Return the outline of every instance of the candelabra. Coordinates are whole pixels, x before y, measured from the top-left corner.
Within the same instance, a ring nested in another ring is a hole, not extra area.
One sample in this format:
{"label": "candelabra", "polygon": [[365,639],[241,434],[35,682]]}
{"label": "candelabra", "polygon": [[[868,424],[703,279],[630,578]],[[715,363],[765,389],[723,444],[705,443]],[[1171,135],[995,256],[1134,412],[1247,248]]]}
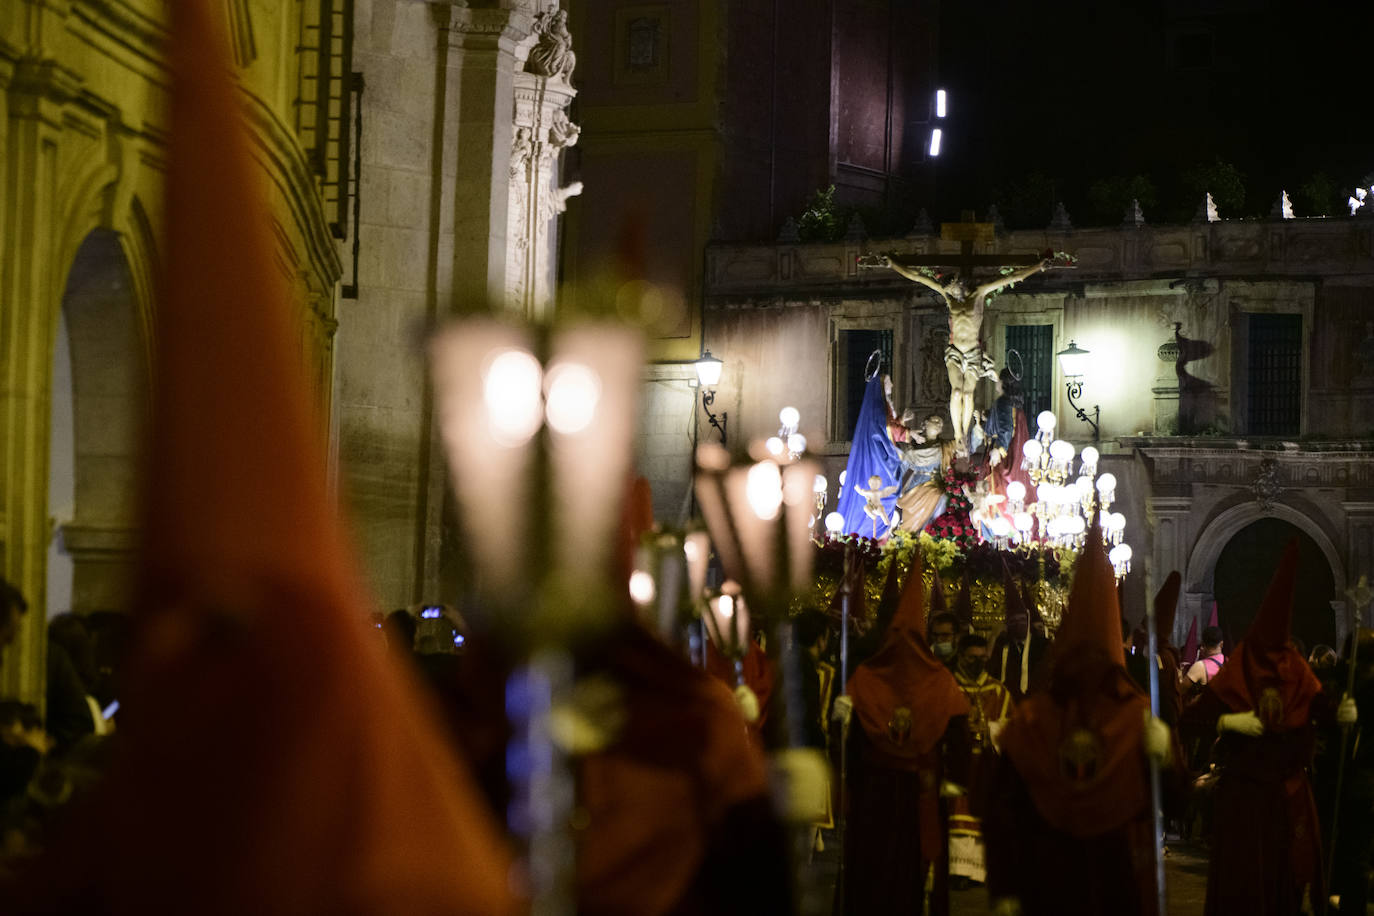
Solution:
{"label": "candelabra", "polygon": [[999,549],[1036,543],[1057,547],[1078,549],[1084,543],[1092,518],[1098,513],[1098,535],[1110,549],[1109,558],[1118,577],[1124,576],[1130,569],[1131,549],[1122,539],[1126,520],[1122,514],[1109,511],[1115,497],[1116,477],[1110,473],[1097,474],[1100,454],[1094,446],[1086,446],[1078,455],[1077,476],[1074,475],[1075,449],[1068,441],[1054,438],[1057,419],[1051,411],[1043,411],[1036,419],[1037,434],[1023,444],[1021,466],[1034,484],[1033,501],[1022,482],[1012,481],[1007,485],[1005,503],[996,505],[997,514],[988,525],[995,546]]}

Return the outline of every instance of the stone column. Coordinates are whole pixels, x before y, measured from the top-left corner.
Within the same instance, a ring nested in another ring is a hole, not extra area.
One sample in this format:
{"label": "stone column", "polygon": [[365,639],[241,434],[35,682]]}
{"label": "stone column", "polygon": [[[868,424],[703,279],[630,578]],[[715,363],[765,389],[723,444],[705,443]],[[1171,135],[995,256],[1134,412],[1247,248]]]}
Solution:
{"label": "stone column", "polygon": [[[1186,497],[1152,497],[1147,502],[1147,520],[1153,530],[1152,577],[1147,597],[1151,599],[1171,570],[1177,570],[1186,577],[1192,536],[1190,524],[1191,499]],[[1201,584],[1189,582],[1185,578],[1179,611],[1175,618],[1173,638],[1175,645],[1181,645],[1201,600],[1201,595],[1190,590]]]}
{"label": "stone column", "polygon": [[[1346,514],[1346,567],[1348,574],[1348,587],[1353,587],[1362,575],[1374,582],[1374,505],[1367,503],[1347,503],[1342,504]],[[1369,607],[1363,610],[1362,626],[1374,625]]]}
{"label": "stone column", "polygon": [[0,250],[0,299],[7,324],[0,332],[0,498],[1,575],[25,594],[33,610],[23,618],[18,635],[0,665],[0,693],[41,704],[44,695],[45,627],[43,616],[48,528],[47,514],[49,423],[54,309],[59,308],[66,264],[59,264],[58,189],[64,106],[79,89],[79,78],[53,61],[30,58],[5,58],[5,48],[0,49],[0,140],[0,157],[8,166],[0,176],[0,223],[9,234]]}
{"label": "stone column", "polygon": [[566,208],[567,199],[581,191],[580,183],[565,187],[559,181],[560,152],[576,142],[579,130],[565,113],[576,93],[569,82],[575,63],[564,15],[555,4],[544,3],[542,12],[534,12],[534,3],[520,3],[513,9],[454,9],[450,30],[450,107],[456,118],[452,129],[445,132],[453,157],[452,307],[458,312],[479,311],[488,306],[504,307],[527,318],[546,317],[552,308],[556,275],[557,218]]}
{"label": "stone column", "polygon": [[1157,356],[1160,364],[1152,390],[1154,397],[1154,434],[1159,435],[1176,435],[1180,434],[1179,423],[1179,387],[1176,365],[1179,354],[1179,346],[1175,340],[1168,340],[1157,348]]}
{"label": "stone column", "polygon": [[515,131],[509,167],[510,195],[508,230],[512,248],[508,255],[506,290],[510,307],[529,317],[547,317],[553,308],[557,268],[557,219],[566,209],[568,198],[582,192],[580,181],[565,187],[560,183],[560,152],[576,143],[580,129],[568,119],[566,111],[576,93],[563,74],[544,76],[526,71],[515,74]]}

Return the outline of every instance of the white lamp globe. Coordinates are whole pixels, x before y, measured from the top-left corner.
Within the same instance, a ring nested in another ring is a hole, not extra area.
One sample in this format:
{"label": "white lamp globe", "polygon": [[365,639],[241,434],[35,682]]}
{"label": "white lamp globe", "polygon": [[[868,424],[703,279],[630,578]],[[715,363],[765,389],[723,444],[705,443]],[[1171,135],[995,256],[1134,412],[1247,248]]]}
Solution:
{"label": "white lamp globe", "polygon": [[787,448],[789,452],[795,455],[799,455],[805,452],[806,448],[807,442],[804,436],[798,433],[792,433],[787,440]]}
{"label": "white lamp globe", "polygon": [[819,494],[827,493],[828,488],[828,481],[826,476],[822,474],[816,474],[813,485],[813,492]]}
{"label": "white lamp globe", "polygon": [[765,447],[768,453],[776,457],[782,455],[784,448],[784,442],[778,437],[774,436],[767,439],[765,443]]}
{"label": "white lamp globe", "polygon": [[1006,491],[1008,499],[1014,502],[1019,502],[1024,500],[1026,493],[1025,486],[1019,481],[1012,481],[1006,486]]}
{"label": "white lamp globe", "polygon": [[779,420],[781,425],[789,429],[795,429],[799,424],[800,418],[799,411],[794,407],[789,406],[782,408],[779,414]]}
{"label": "white lamp globe", "polygon": [[1028,513],[1022,512],[1016,514],[1013,518],[1013,522],[1016,529],[1024,535],[1032,529],[1034,524],[1033,517]]}
{"label": "white lamp globe", "polygon": [[1050,434],[1055,429],[1056,423],[1056,418],[1052,411],[1046,410],[1040,413],[1037,418],[1037,426],[1039,430]]}
{"label": "white lamp globe", "polygon": [[1032,463],[1037,462],[1043,453],[1043,446],[1037,439],[1029,439],[1022,445],[1022,454],[1024,459]]}
{"label": "white lamp globe", "polygon": [[1104,473],[1098,477],[1096,484],[1098,492],[1105,495],[1113,493],[1116,485],[1116,479],[1112,473]]}
{"label": "white lamp globe", "polygon": [[1061,464],[1067,464],[1071,462],[1074,454],[1074,446],[1065,440],[1054,440],[1051,444],[1049,450],[1052,459]]}
{"label": "white lamp globe", "polygon": [[1100,456],[1099,451],[1093,446],[1089,445],[1084,447],[1080,454],[1082,464],[1086,467],[1095,467],[1098,463]]}
{"label": "white lamp globe", "polygon": [[832,512],[827,515],[825,519],[825,526],[828,533],[832,535],[838,535],[842,530],[844,526],[844,516],[838,512]]}

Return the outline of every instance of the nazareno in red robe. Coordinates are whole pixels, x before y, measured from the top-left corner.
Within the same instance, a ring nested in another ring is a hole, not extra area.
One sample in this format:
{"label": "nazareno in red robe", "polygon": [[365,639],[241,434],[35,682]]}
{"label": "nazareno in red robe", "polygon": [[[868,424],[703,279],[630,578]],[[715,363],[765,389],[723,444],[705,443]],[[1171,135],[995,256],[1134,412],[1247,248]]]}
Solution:
{"label": "nazareno in red robe", "polygon": [[1047,679],[1018,705],[1001,736],[1003,756],[995,775],[983,825],[990,896],[1019,898],[1026,916],[1045,914],[1155,914],[1148,763],[1143,742],[1143,727],[1149,700],[1132,683],[1124,670],[1115,579],[1099,538],[1090,538],[1078,561],[1071,596],[1052,650]]}
{"label": "nazareno in red robe", "polygon": [[1220,768],[1214,796],[1214,826],[1208,876],[1206,916],[1242,913],[1258,916],[1285,916],[1301,912],[1303,893],[1308,893],[1320,913],[1324,907],[1321,831],[1307,773],[1315,745],[1314,720],[1330,718],[1333,705],[1308,665],[1289,640],[1292,600],[1296,585],[1298,546],[1296,539],[1288,545],[1263,602],[1248,632],[1193,706],[1184,713],[1191,725],[1214,729],[1221,714],[1255,711],[1265,726],[1265,734],[1254,738],[1231,732],[1222,733],[1213,756]]}
{"label": "nazareno in red robe", "polygon": [[910,571],[899,604],[878,651],[855,670],[847,687],[854,706],[848,739],[848,805],[842,909],[845,914],[948,912],[946,808],[939,797],[942,780],[966,786],[971,748],[967,725],[968,703],[950,671],[931,653],[925,638],[924,587],[919,561]]}

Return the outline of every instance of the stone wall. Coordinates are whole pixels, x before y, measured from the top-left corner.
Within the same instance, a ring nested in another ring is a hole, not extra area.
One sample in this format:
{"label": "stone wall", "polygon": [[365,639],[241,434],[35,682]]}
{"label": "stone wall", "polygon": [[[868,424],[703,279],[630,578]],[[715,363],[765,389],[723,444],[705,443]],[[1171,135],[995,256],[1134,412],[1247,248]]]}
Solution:
{"label": "stone wall", "polygon": [[[0,418],[0,573],[28,596],[31,609],[0,670],[0,694],[42,702],[44,679],[44,628],[50,612],[121,609],[132,558],[136,435],[145,409],[167,128],[166,4],[152,0],[50,2],[13,0],[0,4],[0,192]],[[307,152],[308,132],[297,119],[303,49],[301,5],[232,1],[226,37],[271,210],[278,266],[288,276],[300,303],[301,357],[325,407],[330,394],[334,292],[341,268],[321,185]],[[59,333],[68,334],[71,384],[53,383],[55,341]],[[54,584],[54,595],[71,596],[65,607],[48,601],[49,554],[73,581]],[[53,435],[54,418],[71,429]],[[53,404],[54,392],[72,403]]]}
{"label": "stone wall", "polygon": [[[1227,541],[1255,518],[1281,518],[1312,538],[1327,554],[1339,597],[1347,582],[1374,564],[1374,492],[1361,483],[1369,461],[1374,362],[1374,328],[1365,316],[1374,297],[1374,218],[1204,222],[1193,225],[1001,233],[978,253],[1072,252],[1080,258],[1076,269],[1051,271],[998,294],[988,306],[984,340],[1000,366],[1005,359],[1005,325],[1050,324],[1055,352],[1075,341],[1095,355],[1079,403],[1100,409],[1102,469],[1114,472],[1136,559],[1124,589],[1126,615],[1135,621],[1171,568],[1187,575],[1176,636],[1181,640],[1193,618],[1210,609],[1212,568]],[[716,401],[730,410],[732,439],[739,444],[772,434],[778,409],[787,403],[802,410],[803,430],[834,482],[848,454],[847,437],[835,430],[835,332],[848,326],[891,329],[895,338],[894,397],[897,406],[941,407],[949,393],[942,366],[947,327],[943,306],[932,294],[884,270],[858,270],[855,259],[866,250],[956,254],[958,245],[924,237],[829,244],[714,245],[706,253],[705,346],[726,363]],[[1287,440],[1245,437],[1248,380],[1243,329],[1245,316],[1270,313],[1297,314],[1303,327],[1301,428]],[[1092,439],[1091,428],[1074,417],[1056,364],[1050,389],[1061,435],[1082,446]],[[1263,462],[1273,458],[1278,494],[1261,502],[1253,488]],[[1343,605],[1332,610],[1344,631]]]}

